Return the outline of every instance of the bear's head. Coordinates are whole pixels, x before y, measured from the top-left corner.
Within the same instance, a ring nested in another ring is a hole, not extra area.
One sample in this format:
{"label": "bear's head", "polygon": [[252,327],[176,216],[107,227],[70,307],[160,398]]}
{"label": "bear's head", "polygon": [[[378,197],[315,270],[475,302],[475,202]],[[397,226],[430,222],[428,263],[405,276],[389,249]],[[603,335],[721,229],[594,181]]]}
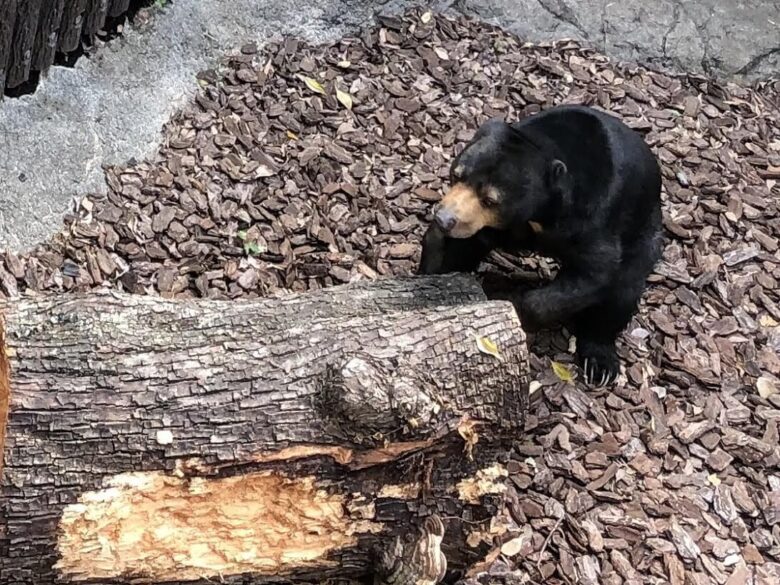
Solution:
{"label": "bear's head", "polygon": [[548,146],[539,144],[525,133],[500,120],[490,120],[481,126],[464,149],[453,161],[450,172],[451,188],[441,200],[434,218],[439,227],[451,238],[469,238],[484,228],[505,228],[537,219],[557,196],[569,188],[571,180],[565,164],[553,156]]}

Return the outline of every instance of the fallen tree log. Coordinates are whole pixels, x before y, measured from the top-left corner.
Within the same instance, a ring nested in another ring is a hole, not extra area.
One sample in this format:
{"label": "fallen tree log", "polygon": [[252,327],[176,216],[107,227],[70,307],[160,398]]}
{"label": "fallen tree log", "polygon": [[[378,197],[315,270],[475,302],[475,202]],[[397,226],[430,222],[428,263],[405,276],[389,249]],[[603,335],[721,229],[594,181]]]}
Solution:
{"label": "fallen tree log", "polygon": [[500,461],[522,428],[527,399],[527,358],[523,333],[510,303],[486,301],[477,283],[467,276],[378,281],[276,299],[236,302],[185,302],[109,293],[1,301],[0,418],[0,453],[4,454],[0,508],[0,580],[3,584],[232,582],[237,583],[359,577],[373,570],[372,552],[435,511],[446,527],[442,548],[451,568],[464,567],[485,552],[478,538],[500,503],[505,471]]}

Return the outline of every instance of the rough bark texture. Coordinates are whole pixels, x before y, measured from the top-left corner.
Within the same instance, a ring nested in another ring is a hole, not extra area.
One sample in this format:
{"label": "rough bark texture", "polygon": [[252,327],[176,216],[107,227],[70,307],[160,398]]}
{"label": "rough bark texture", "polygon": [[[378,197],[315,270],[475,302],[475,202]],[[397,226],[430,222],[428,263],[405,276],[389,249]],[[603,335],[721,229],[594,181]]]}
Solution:
{"label": "rough bark texture", "polygon": [[35,43],[33,47],[32,61],[32,69],[39,71],[46,71],[50,65],[54,62],[59,35],[59,27],[65,5],[65,0],[44,0],[41,7]]}
{"label": "rough bark texture", "polygon": [[[501,498],[505,473],[500,458],[522,427],[527,387],[524,336],[510,304],[486,301],[476,282],[464,276],[376,282],[257,302],[179,302],[109,293],[3,302],[5,367],[10,367],[10,398],[0,508],[0,582],[7,584],[166,582],[217,580],[244,584],[289,578],[358,577],[373,569],[372,551],[421,518],[437,511],[446,527],[442,548],[452,568],[463,567],[484,552],[477,544]],[[475,338],[487,337],[499,347],[500,357],[480,352]],[[0,383],[0,416],[4,393]]]}
{"label": "rough bark texture", "polygon": [[14,27],[16,21],[17,9],[17,0],[7,0],[0,3],[0,100],[2,100],[6,81],[11,64],[11,51]]}
{"label": "rough bark texture", "polygon": [[111,17],[116,17],[121,15],[129,9],[130,0],[111,0],[109,8],[109,13]]}
{"label": "rough bark texture", "polygon": [[87,0],[72,0],[65,4],[59,31],[58,40],[58,51],[65,53],[75,50],[79,45],[81,38],[84,13],[87,4]]}
{"label": "rough bark texture", "polygon": [[102,29],[106,20],[108,8],[108,0],[90,0],[89,6],[86,12],[87,16],[84,25],[84,32],[89,35],[92,40],[98,31]]}
{"label": "rough bark texture", "polygon": [[17,0],[17,19],[11,46],[11,64],[7,71],[6,83],[7,87],[13,88],[27,80],[30,71],[32,48],[34,43],[41,0]]}

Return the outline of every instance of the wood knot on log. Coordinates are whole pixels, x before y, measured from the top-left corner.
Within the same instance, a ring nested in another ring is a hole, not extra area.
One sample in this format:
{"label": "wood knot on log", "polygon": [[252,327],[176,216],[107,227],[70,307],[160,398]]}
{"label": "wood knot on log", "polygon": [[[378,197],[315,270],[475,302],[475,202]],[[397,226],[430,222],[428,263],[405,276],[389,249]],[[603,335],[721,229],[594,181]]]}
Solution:
{"label": "wood knot on log", "polygon": [[447,568],[447,560],[441,550],[441,546],[445,530],[444,524],[438,515],[434,514],[425,519],[418,531],[417,538],[412,542],[404,545],[399,536],[395,537],[392,547],[380,553],[377,569],[375,573],[375,585],[436,585],[444,578]]}
{"label": "wood knot on log", "polygon": [[321,415],[329,423],[329,430],[338,436],[360,445],[374,445],[413,430],[419,435],[419,429],[428,427],[441,410],[441,403],[438,397],[435,384],[427,375],[400,368],[390,359],[378,359],[368,355],[358,355],[337,366],[330,366],[323,377],[315,403]]}

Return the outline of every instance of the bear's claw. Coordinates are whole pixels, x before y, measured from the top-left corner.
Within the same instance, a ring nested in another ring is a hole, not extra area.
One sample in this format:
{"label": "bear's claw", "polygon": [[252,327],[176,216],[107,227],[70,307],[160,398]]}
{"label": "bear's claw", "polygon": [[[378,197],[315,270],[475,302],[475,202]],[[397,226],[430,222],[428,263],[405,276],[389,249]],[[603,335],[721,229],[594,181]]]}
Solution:
{"label": "bear's claw", "polygon": [[586,346],[580,353],[583,374],[586,384],[597,387],[602,387],[614,383],[619,374],[619,360],[614,349],[606,346]]}

